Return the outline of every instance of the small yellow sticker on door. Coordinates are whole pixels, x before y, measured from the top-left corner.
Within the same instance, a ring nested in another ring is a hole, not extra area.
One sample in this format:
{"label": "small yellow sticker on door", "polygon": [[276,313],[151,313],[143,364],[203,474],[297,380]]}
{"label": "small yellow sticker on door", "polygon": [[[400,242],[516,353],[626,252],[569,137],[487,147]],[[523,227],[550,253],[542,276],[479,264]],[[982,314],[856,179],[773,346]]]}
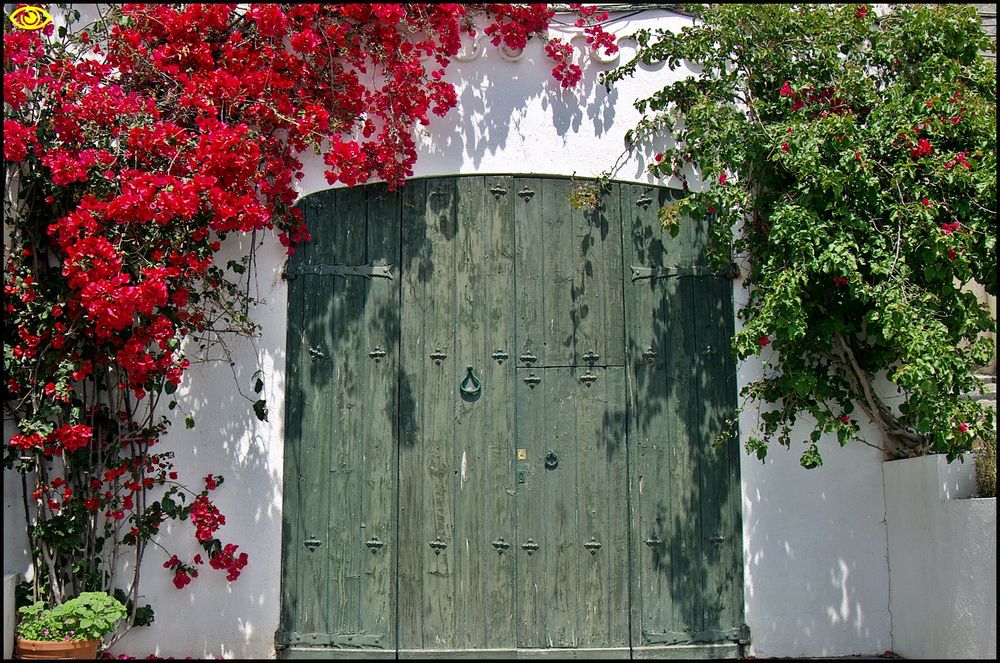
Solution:
{"label": "small yellow sticker on door", "polygon": [[517,451],[517,459],[520,460],[526,460],[527,456],[526,449],[520,447]]}

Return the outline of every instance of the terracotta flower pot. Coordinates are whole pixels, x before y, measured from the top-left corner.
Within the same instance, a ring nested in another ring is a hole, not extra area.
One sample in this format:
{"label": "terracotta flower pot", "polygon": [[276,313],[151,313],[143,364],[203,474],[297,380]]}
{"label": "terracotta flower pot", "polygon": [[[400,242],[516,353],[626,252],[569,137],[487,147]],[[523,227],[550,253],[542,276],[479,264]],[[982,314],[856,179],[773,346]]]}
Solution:
{"label": "terracotta flower pot", "polygon": [[96,659],[101,640],[97,639],[87,640],[52,641],[37,641],[17,638],[14,655],[16,659],[50,660],[61,659]]}

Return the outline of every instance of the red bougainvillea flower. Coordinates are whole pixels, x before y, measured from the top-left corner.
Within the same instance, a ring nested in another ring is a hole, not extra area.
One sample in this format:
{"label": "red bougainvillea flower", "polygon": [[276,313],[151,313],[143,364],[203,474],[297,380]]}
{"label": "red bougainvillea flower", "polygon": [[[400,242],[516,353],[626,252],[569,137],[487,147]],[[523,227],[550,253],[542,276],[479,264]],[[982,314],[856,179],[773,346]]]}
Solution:
{"label": "red bougainvillea flower", "polygon": [[869,7],[862,5],[855,13],[855,18],[859,19],[863,18],[867,15],[869,11]]}
{"label": "red bougainvillea flower", "polygon": [[969,430],[969,426],[967,423],[963,422],[958,425],[956,429],[958,433],[964,433]]}
{"label": "red bougainvillea flower", "polygon": [[758,338],[758,343],[761,348],[765,347],[770,344],[771,340],[766,336],[762,336]]}
{"label": "red bougainvillea flower", "polygon": [[728,178],[726,172],[721,172],[718,178],[718,181],[720,185],[725,185],[727,182]]}
{"label": "red bougainvillea flower", "polygon": [[779,91],[779,95],[785,97],[790,96],[793,94],[791,86],[789,81],[785,81]]}
{"label": "red bougainvillea flower", "polygon": [[[227,238],[273,230],[290,255],[308,237],[295,182],[304,178],[302,153],[323,150],[326,181],[351,186],[378,179],[394,190],[413,174],[420,128],[455,108],[459,98],[445,74],[466,38],[482,30],[493,45],[514,51],[541,37],[561,89],[576,85],[583,76],[574,45],[546,37],[555,10],[544,4],[134,4],[113,5],[114,17],[86,34],[63,34],[58,47],[44,39],[53,29],[4,33],[4,159],[9,173],[30,179],[32,210],[13,214],[4,277],[5,380],[8,395],[24,404],[17,430],[6,442],[12,456],[61,457],[80,474],[53,496],[40,478],[33,491],[42,518],[48,509],[90,513],[98,526],[81,535],[78,549],[87,549],[98,535],[148,541],[164,519],[190,519],[200,546],[231,581],[238,577],[249,556],[214,538],[226,518],[204,494],[166,514],[167,499],[146,501],[144,492],[159,486],[170,496],[183,489],[168,457],[149,453],[167,426],[156,422],[152,401],[175,390],[189,367],[184,340],[216,328],[246,328],[230,313],[249,306],[249,295],[235,295],[226,274],[248,264],[216,264]],[[589,51],[616,52],[615,38],[601,27],[609,15],[596,7],[572,4]],[[198,571],[173,555],[166,564],[178,589],[190,583]],[[204,475],[206,493],[222,484],[221,475]]]}
{"label": "red bougainvillea flower", "polygon": [[934,150],[929,140],[925,138],[918,139],[917,147],[910,151],[911,158],[917,159],[932,154]]}

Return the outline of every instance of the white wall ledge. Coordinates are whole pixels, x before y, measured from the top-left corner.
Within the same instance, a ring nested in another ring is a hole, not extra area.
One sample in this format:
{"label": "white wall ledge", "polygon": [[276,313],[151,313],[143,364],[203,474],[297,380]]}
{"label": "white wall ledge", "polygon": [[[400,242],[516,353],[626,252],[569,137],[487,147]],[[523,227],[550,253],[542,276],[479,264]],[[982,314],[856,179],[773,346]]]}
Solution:
{"label": "white wall ledge", "polygon": [[892,461],[883,463],[887,520],[893,652],[908,658],[996,658],[996,498],[975,498],[975,465],[971,458],[949,464],[942,455]]}

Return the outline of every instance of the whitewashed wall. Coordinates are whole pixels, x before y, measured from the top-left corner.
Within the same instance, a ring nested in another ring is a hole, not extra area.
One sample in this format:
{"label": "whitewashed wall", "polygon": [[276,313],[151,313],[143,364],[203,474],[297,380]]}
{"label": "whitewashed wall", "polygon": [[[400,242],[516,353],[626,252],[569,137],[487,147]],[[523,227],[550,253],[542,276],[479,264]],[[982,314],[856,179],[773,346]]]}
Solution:
{"label": "whitewashed wall", "polygon": [[[232,343],[234,364],[196,366],[184,381],[179,400],[196,418],[196,428],[185,431],[181,411],[163,446],[177,451],[177,463],[191,479],[212,471],[224,474],[227,481],[214,495],[228,522],[218,535],[248,551],[251,563],[237,582],[228,585],[221,573],[208,569],[183,591],[175,590],[156,550],[151,550],[143,575],[144,590],[158,612],[152,628],[134,630],[113,652],[133,655],[273,657],[273,635],[278,626],[281,525],[286,285],[278,276],[285,257],[278,243],[270,238],[258,254],[257,288],[264,303],[253,313],[264,329],[260,339]],[[861,444],[839,449],[835,440],[823,440],[826,464],[813,472],[800,468],[797,453],[774,448],[764,464],[744,454],[742,462],[747,619],[756,656],[818,656],[880,653],[890,647],[885,509],[879,453]],[[426,129],[414,176],[484,173],[524,173],[595,176],[606,170],[621,154],[625,133],[639,118],[631,102],[682,75],[662,68],[640,68],[638,75],[607,92],[596,83],[596,70],[612,68],[615,61],[588,68],[581,88],[561,92],[539,43],[530,44],[520,61],[509,61],[492,49],[451,66],[448,78],[458,86],[459,108]],[[607,28],[622,36],[642,27],[679,29],[691,20],[664,10],[649,10],[611,23]],[[258,422],[237,388],[247,394],[258,361],[264,365],[270,421]],[[320,159],[313,159],[302,182],[302,195],[327,188]],[[178,524],[170,546],[189,557],[197,551],[188,523]],[[615,176],[622,179],[648,182],[642,162],[630,161]],[[5,570],[24,571],[19,550],[8,550],[5,536]],[[761,372],[759,360],[741,366],[739,387]],[[752,412],[740,421],[744,439],[755,423]],[[634,53],[634,42],[622,43],[623,59]],[[746,300],[746,293],[737,282],[736,300]],[[236,253],[243,249],[234,241],[225,249]]]}
{"label": "whitewashed wall", "polygon": [[929,456],[887,462],[883,464],[887,512],[894,651],[907,658],[978,659],[996,659],[997,631],[996,549],[997,533],[996,497],[973,499],[976,489],[974,458],[970,455],[962,462],[947,464],[943,456]]}

